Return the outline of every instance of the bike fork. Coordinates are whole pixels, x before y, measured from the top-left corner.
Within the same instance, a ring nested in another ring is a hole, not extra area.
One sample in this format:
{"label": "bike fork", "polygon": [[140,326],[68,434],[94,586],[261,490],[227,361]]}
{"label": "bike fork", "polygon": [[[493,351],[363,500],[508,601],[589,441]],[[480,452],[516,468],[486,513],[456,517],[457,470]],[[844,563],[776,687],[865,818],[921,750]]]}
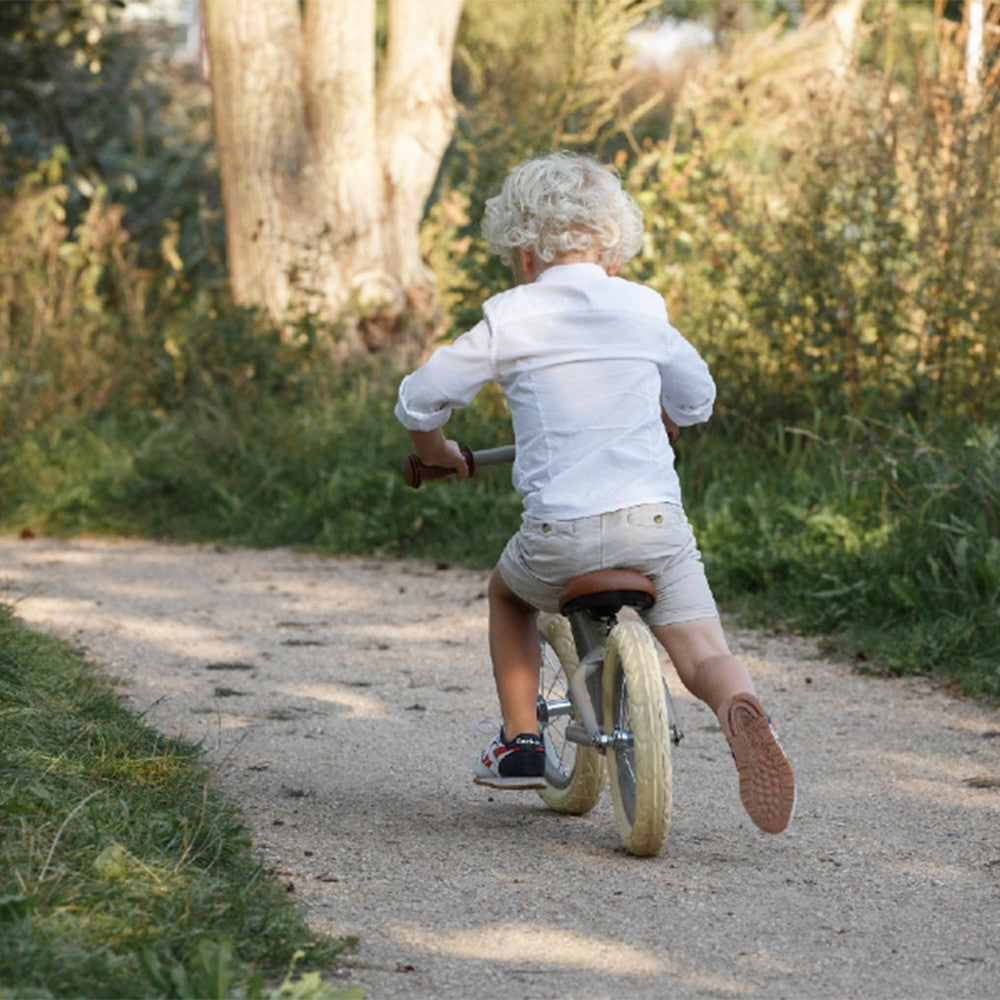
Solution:
{"label": "bike fork", "polygon": [[[569,698],[544,702],[540,697],[538,705],[538,720],[544,725],[556,717],[573,715],[574,705],[582,721],[568,723],[565,734],[566,740],[582,745],[592,746],[603,752],[610,746],[616,749],[629,749],[633,743],[631,732],[617,730],[610,734],[602,732],[602,671],[606,639],[618,619],[614,616],[606,618],[598,617],[584,610],[580,610],[567,615],[579,658],[579,667],[570,680],[568,688]],[[664,678],[663,682],[668,718],[670,741],[676,745],[683,737],[668,685]]]}

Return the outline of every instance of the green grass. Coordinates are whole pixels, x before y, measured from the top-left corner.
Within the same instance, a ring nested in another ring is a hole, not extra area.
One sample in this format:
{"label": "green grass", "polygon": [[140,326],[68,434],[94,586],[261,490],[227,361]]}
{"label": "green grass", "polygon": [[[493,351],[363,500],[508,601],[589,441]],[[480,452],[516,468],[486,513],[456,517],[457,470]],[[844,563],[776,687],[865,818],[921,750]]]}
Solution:
{"label": "green grass", "polygon": [[[520,501],[511,489],[509,469],[488,470],[461,491],[439,485],[416,492],[405,486],[399,469],[410,442],[392,415],[395,375],[381,374],[377,379],[345,378],[316,400],[266,395],[251,401],[236,394],[226,399],[196,397],[179,411],[158,417],[59,421],[23,438],[0,456],[0,531],[56,535],[91,533],[263,546],[292,545],[330,552],[425,558],[470,564],[493,561],[520,520]],[[486,402],[456,416],[448,432],[478,447],[510,440],[505,418]]]}
{"label": "green grass", "polygon": [[[919,428],[906,421],[825,419],[808,428],[728,426],[721,415],[706,427],[686,430],[681,438],[683,496],[709,567],[710,580],[722,602],[751,621],[776,623],[821,636],[830,649],[871,671],[935,674],[970,694],[1000,695],[1000,427],[987,421]],[[504,468],[486,470],[469,484],[435,483],[413,492],[403,484],[399,469],[409,441],[391,413],[399,374],[389,369],[314,380],[309,391],[196,392],[175,412],[50,423],[0,452],[0,531],[71,535],[82,532],[261,546],[289,545],[332,553],[357,553],[489,566],[518,524],[520,505]],[[477,448],[510,441],[509,419],[496,393],[488,392],[448,424],[448,434]]]}
{"label": "green grass", "polygon": [[71,647],[27,630],[5,606],[0,610],[0,997],[123,997],[338,996],[320,977],[335,971],[336,956],[350,943],[325,940],[311,932],[278,883],[254,859],[240,815],[210,789],[207,770],[193,747],[168,739],[147,728],[116,701],[109,684]]}
{"label": "green grass", "polygon": [[901,424],[832,422],[820,432],[792,433],[782,427],[740,443],[702,431],[682,464],[686,505],[705,555],[710,579],[720,599],[752,622],[782,623],[795,630],[821,635],[828,651],[851,658],[865,671],[929,674],[957,684],[964,693],[1000,696],[1000,428],[988,425],[942,428],[932,433]]}

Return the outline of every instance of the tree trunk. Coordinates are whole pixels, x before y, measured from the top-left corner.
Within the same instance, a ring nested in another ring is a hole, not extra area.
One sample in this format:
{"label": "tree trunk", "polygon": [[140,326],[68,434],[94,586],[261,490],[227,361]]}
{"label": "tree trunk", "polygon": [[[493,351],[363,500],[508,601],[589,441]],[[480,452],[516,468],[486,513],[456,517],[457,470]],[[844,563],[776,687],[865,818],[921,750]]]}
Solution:
{"label": "tree trunk", "polygon": [[432,282],[419,254],[418,227],[452,128],[455,112],[450,87],[451,54],[462,0],[389,0],[386,66],[376,81],[375,0],[245,0],[206,0],[204,11],[232,290],[237,303],[262,306],[280,323],[304,311],[335,320],[352,299],[398,316],[409,300],[430,301]]}
{"label": "tree trunk", "polygon": [[[409,221],[422,218],[424,206],[432,188],[442,156],[450,140],[454,119],[454,103],[451,90],[451,52],[463,0],[434,0],[433,4],[397,1],[388,6],[388,44],[385,72],[379,88],[378,132],[385,205],[388,209],[383,234],[386,253],[397,262],[399,276],[405,288],[427,283],[429,278]],[[429,7],[436,16],[428,17]]]}
{"label": "tree trunk", "polygon": [[864,4],[864,0],[840,0],[834,7],[831,17],[834,28],[834,38],[831,67],[837,81],[843,81],[850,75],[854,67],[855,38],[858,24]]}
{"label": "tree trunk", "polygon": [[303,175],[309,171],[309,141],[300,101],[302,46],[297,0],[272,0],[264,5],[247,0],[225,3],[215,0],[205,4],[204,17],[209,50],[215,128],[224,203],[229,271],[234,298],[240,304],[264,304],[272,314],[282,317],[291,300],[291,279],[297,255],[292,237],[302,238],[302,217]]}
{"label": "tree trunk", "polygon": [[966,102],[969,107],[975,107],[979,104],[981,78],[984,54],[984,40],[985,6],[984,0],[970,0],[965,4],[966,36]]}
{"label": "tree trunk", "polygon": [[803,10],[807,22],[828,29],[826,61],[837,88],[841,88],[853,70],[855,42],[857,27],[866,0],[803,0]]}

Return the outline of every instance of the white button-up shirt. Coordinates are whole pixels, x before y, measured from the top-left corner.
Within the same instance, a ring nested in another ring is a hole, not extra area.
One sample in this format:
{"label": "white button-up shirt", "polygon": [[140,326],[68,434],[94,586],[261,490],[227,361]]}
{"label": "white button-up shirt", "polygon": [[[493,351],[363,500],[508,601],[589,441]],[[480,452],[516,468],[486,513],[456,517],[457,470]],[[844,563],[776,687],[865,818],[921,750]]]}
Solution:
{"label": "white button-up shirt", "polygon": [[484,303],[484,317],[473,329],[439,349],[401,384],[395,414],[405,428],[426,431],[443,426],[454,408],[467,406],[486,382],[497,381],[505,393],[512,419],[516,445],[513,484],[523,498],[525,514],[546,521],[594,515],[646,503],[682,503],[673,452],[661,421],[660,406],[679,427],[708,420],[715,398],[715,384],[704,361],[688,341],[670,325],[662,298],[648,287],[611,276],[595,263],[578,263],[549,267],[532,283],[507,290]]}

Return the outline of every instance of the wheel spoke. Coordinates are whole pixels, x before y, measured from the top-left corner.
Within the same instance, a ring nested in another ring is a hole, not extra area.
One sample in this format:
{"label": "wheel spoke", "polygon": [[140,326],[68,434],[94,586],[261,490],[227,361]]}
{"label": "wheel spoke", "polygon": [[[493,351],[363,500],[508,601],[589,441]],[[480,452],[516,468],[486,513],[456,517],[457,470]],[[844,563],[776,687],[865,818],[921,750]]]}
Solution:
{"label": "wheel spoke", "polygon": [[538,621],[542,640],[542,651],[538,719],[544,738],[547,758],[545,776],[546,788],[538,792],[549,807],[557,811],[572,814],[581,814],[590,810],[599,798],[604,785],[606,772],[603,759],[592,747],[582,747],[567,738],[567,727],[574,722],[575,715],[568,697],[569,682],[578,661],[568,622],[560,616],[543,616]]}
{"label": "wheel spoke", "polygon": [[[614,714],[615,753],[614,758],[618,773],[619,786],[623,807],[630,820],[634,822],[635,810],[635,795],[636,775],[634,761],[634,738],[631,732],[628,708],[628,696],[627,681],[623,671],[616,687]],[[630,738],[628,742],[617,737],[626,735]]]}
{"label": "wheel spoke", "polygon": [[624,845],[629,851],[641,855],[655,854],[661,848],[669,827],[671,788],[669,726],[658,658],[647,631],[639,623],[621,622],[611,631],[604,667],[605,717],[607,721],[608,753],[616,818]]}
{"label": "wheel spoke", "polygon": [[[565,730],[568,720],[560,716],[554,719],[550,718],[543,727],[548,751],[550,765],[554,764],[558,773],[557,784],[568,784],[572,774],[576,751],[576,746],[565,738]],[[554,651],[548,643],[544,643],[542,649],[542,676],[549,679],[544,686],[544,697],[546,702],[559,700],[564,696],[568,686],[568,679],[565,675],[563,668]]]}

